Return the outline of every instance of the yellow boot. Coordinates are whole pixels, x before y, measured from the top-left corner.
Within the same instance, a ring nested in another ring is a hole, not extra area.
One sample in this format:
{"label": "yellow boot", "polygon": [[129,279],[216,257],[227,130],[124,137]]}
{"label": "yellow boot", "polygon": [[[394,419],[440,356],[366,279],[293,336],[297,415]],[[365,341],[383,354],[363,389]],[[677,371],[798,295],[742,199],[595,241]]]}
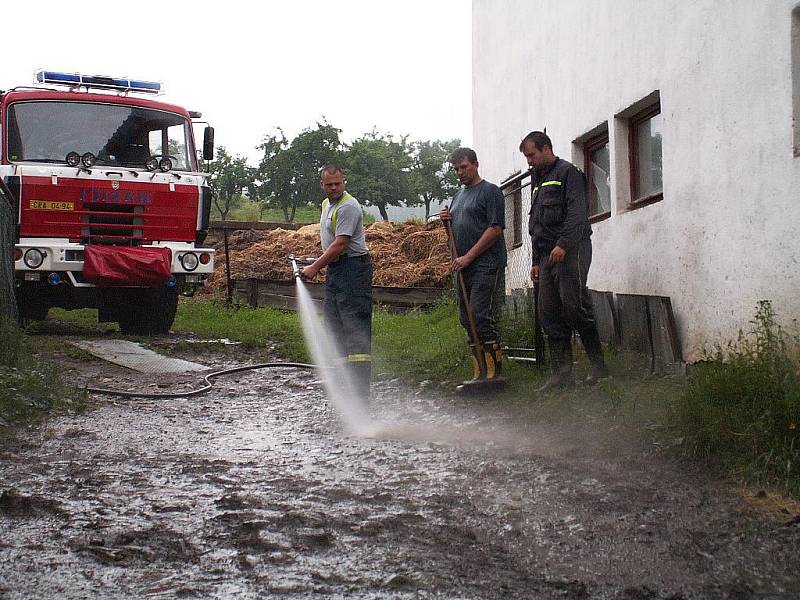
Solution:
{"label": "yellow boot", "polygon": [[483,343],[483,348],[486,367],[486,380],[490,383],[504,383],[506,379],[502,377],[502,351],[498,341],[489,341]]}

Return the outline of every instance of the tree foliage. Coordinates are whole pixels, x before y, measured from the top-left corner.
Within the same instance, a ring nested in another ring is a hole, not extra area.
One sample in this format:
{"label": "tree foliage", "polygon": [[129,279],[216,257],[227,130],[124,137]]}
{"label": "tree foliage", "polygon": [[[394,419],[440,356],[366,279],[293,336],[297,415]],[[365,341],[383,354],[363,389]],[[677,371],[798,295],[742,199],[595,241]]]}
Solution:
{"label": "tree foliage", "polygon": [[293,222],[297,208],[319,200],[320,195],[319,182],[319,171],[325,164],[338,162],[341,155],[340,131],[323,120],[317,123],[315,129],[307,128],[289,142],[280,128],[276,134],[266,135],[258,148],[263,154],[250,186],[251,198],[259,201],[266,207],[282,209],[286,222]]}
{"label": "tree foliage", "polygon": [[354,141],[347,149],[345,164],[347,171],[348,188],[365,204],[377,207],[384,221],[388,221],[387,205],[397,206],[414,200],[414,196],[409,175],[412,164],[409,145],[405,136],[396,141],[391,135],[383,135],[374,131]]}
{"label": "tree foliage", "polygon": [[440,205],[453,196],[459,190],[459,182],[449,167],[449,155],[460,146],[460,140],[455,139],[447,141],[436,140],[430,141],[417,141],[412,144],[412,152],[413,166],[410,173],[411,185],[414,194],[425,207],[425,220],[430,216],[430,209],[432,204]]}
{"label": "tree foliage", "polygon": [[319,186],[319,171],[324,164],[335,163],[344,167],[349,189],[363,205],[377,207],[383,220],[388,220],[387,207],[424,205],[426,218],[430,215],[431,207],[446,202],[458,189],[457,179],[449,170],[448,156],[460,144],[459,140],[409,141],[407,136],[396,137],[374,130],[345,145],[340,138],[341,131],[323,119],[289,140],[281,128],[264,136],[257,149],[262,153],[257,167],[248,166],[244,157],[231,155],[221,146],[210,168],[211,182],[216,192],[214,203],[222,218],[227,219],[230,211],[238,205],[243,193],[261,206],[261,215],[267,209],[281,209],[285,222],[293,222],[298,208],[318,205],[322,198]]}
{"label": "tree foliage", "polygon": [[220,146],[215,160],[209,164],[210,181],[214,191],[214,204],[220,214],[222,220],[226,220],[232,208],[241,202],[242,193],[251,183],[251,174],[244,157],[240,156],[231,156],[224,147]]}

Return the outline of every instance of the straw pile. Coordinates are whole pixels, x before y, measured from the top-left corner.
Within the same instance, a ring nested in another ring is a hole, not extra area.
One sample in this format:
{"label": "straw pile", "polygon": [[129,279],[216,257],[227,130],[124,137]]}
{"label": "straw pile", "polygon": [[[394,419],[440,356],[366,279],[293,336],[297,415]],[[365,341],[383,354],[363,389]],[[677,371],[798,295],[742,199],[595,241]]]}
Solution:
{"label": "straw pile", "polygon": [[[400,287],[445,287],[450,282],[450,261],[446,233],[443,227],[413,223],[394,223],[381,221],[368,226],[365,231],[367,244],[374,263],[373,285]],[[296,230],[275,229],[270,231],[238,230],[229,234],[231,278],[236,279],[253,278],[267,280],[292,280],[291,266],[286,257],[292,254],[299,257],[315,257],[321,254],[319,224],[311,224]],[[207,241],[217,249],[215,272],[208,280],[206,289],[211,292],[223,290],[225,285],[225,259],[221,233]],[[324,282],[324,269],[315,281]]]}

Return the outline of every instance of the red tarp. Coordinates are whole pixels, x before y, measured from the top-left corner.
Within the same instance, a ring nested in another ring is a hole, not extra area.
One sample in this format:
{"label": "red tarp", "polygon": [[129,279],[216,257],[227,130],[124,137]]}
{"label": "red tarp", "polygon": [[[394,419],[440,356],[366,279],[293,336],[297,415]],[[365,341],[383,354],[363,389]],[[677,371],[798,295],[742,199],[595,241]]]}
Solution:
{"label": "red tarp", "polygon": [[171,252],[169,248],[150,248],[92,245],[86,245],[84,252],[84,264],[83,275],[90,282],[100,287],[121,286],[134,286],[157,287],[163,286],[171,274]]}

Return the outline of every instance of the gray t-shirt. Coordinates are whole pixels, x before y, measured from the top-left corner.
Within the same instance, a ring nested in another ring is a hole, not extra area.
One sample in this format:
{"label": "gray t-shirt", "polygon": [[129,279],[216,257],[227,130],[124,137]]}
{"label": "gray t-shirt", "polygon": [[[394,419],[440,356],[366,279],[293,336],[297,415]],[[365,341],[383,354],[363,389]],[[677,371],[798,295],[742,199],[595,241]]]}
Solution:
{"label": "gray t-shirt", "polygon": [[336,236],[341,235],[349,236],[349,241],[346,252],[347,256],[359,256],[369,253],[366,244],[363,223],[363,215],[361,207],[357,200],[346,191],[338,202],[332,203],[326,198],[323,202],[320,223],[320,233],[323,252],[332,244]]}
{"label": "gray t-shirt", "polygon": [[[505,229],[505,217],[504,196],[498,186],[483,180],[476,185],[462,189],[456,194],[450,207],[455,241],[459,256],[464,255],[480,238],[489,227],[497,225]],[[504,237],[500,236],[495,243],[476,259],[470,266],[497,268],[505,267],[507,258]]]}

